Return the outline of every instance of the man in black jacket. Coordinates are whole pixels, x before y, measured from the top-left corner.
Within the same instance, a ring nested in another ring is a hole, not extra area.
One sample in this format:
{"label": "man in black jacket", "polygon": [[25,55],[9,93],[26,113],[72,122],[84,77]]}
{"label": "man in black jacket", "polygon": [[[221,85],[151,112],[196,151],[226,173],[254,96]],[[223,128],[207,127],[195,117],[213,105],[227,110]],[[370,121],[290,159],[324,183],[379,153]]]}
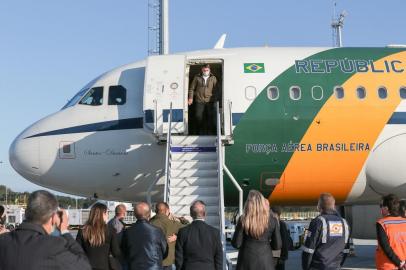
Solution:
{"label": "man in black jacket", "polygon": [[280,251],[280,256],[276,261],[275,269],[278,270],[285,270],[285,263],[288,258],[289,249],[291,248],[292,239],[291,239],[287,225],[282,219],[281,221],[281,214],[282,210],[281,207],[277,206],[272,206],[271,209],[274,214],[276,214],[276,218],[277,218],[279,222],[279,226],[282,243],[282,247]]}
{"label": "man in black jacket", "polygon": [[176,270],[221,270],[223,266],[223,251],[220,236],[220,231],[206,224],[204,220],[206,215],[205,204],[201,201],[195,201],[190,208],[190,213],[194,221],[189,225],[179,230],[176,243],[175,258]]}
{"label": "man in black jacket", "polygon": [[127,229],[124,232],[122,240],[122,250],[130,270],[163,270],[162,262],[168,253],[168,245],[164,235],[159,228],[149,224],[150,214],[151,212],[150,207],[146,202],[137,203],[134,209],[137,222]]}
{"label": "man in black jacket", "polygon": [[[40,190],[30,194],[26,211],[26,219],[15,231],[0,235],[0,269],[9,270],[40,270],[45,269],[49,270],[53,269],[76,270],[90,270],[91,268],[87,258],[82,249],[69,233],[68,228],[68,219],[65,211],[58,212],[58,203],[54,195],[44,190]],[[50,236],[55,224],[59,224],[58,228],[63,236],[60,237]],[[57,221],[61,218],[61,222]]]}

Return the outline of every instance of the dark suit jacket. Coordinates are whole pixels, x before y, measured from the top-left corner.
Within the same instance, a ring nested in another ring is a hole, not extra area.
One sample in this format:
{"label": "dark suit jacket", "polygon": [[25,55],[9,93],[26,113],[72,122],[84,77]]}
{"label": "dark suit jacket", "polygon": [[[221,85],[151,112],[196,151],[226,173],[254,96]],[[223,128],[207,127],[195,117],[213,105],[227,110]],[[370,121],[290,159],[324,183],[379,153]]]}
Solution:
{"label": "dark suit jacket", "polygon": [[165,237],[160,229],[150,224],[145,220],[139,220],[129,228],[124,231],[122,242],[122,251],[131,270],[155,270],[162,269],[162,262],[168,253],[168,245]]}
{"label": "dark suit jacket", "polygon": [[219,230],[216,229],[208,225],[203,221],[199,220],[195,220],[189,225],[179,230],[176,243],[175,259],[176,269],[179,270],[221,270],[223,263],[223,253]]}
{"label": "dark suit jacket", "polygon": [[91,268],[87,258],[82,249],[70,234],[65,234],[61,237],[49,236],[41,226],[36,224],[24,222],[14,231],[0,235],[0,270],[48,270],[54,269],[67,270],[90,270]]}

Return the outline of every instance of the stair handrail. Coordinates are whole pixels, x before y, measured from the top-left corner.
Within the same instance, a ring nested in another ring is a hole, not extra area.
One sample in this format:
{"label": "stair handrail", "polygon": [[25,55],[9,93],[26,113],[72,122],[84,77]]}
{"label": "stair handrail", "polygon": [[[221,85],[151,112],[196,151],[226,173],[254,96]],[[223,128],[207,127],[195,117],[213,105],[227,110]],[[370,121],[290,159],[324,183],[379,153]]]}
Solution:
{"label": "stair handrail", "polygon": [[233,136],[233,128],[232,113],[232,101],[228,100],[229,117],[229,121],[230,135],[232,139]]}
{"label": "stair handrail", "polygon": [[169,198],[170,176],[169,174],[170,164],[170,156],[171,142],[172,122],[172,102],[170,102],[170,106],[168,118],[168,128],[167,135],[166,152],[165,171],[165,177],[164,196],[164,201],[168,204]]}
{"label": "stair handrail", "polygon": [[226,165],[224,159],[222,164],[223,168],[227,175],[238,191],[239,195],[239,205],[238,210],[239,216],[241,216],[243,212],[243,191],[241,187],[236,180]]}
{"label": "stair handrail", "polygon": [[224,212],[225,214],[224,195],[223,177],[222,162],[222,151],[221,128],[221,118],[220,111],[219,102],[216,102],[217,126],[217,155],[218,163],[217,161],[218,167],[218,178],[220,207],[219,211],[220,221],[221,222],[220,226],[221,238],[223,249],[223,269],[226,270],[226,248],[225,225],[225,217]]}

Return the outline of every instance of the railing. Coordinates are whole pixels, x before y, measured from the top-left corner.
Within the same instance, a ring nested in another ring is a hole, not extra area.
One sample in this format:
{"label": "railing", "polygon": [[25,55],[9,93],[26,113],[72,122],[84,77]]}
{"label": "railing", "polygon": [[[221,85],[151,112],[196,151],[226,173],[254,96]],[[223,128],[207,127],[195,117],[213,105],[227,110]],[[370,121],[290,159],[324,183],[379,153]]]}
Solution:
{"label": "railing", "polygon": [[230,135],[231,139],[233,136],[233,128],[232,113],[232,102],[230,101],[228,101],[229,117],[229,121]]}
{"label": "railing", "polygon": [[226,173],[238,191],[239,193],[239,205],[238,209],[239,213],[239,216],[241,216],[243,211],[243,191],[242,189],[232,174],[229,170],[225,163],[224,159],[222,162],[223,162],[222,167],[223,165],[223,169]]}
{"label": "railing", "polygon": [[164,201],[168,203],[169,198],[170,176],[170,157],[171,142],[172,122],[172,103],[171,101],[170,106],[168,118],[168,126],[167,137],[166,152],[165,171],[165,177],[164,196]]}
{"label": "railing", "polygon": [[216,103],[217,125],[217,145],[218,173],[219,195],[220,205],[219,214],[221,225],[220,223],[221,238],[223,250],[223,269],[226,270],[226,246],[225,225],[225,221],[224,191],[223,179],[222,160],[222,151],[221,128],[221,117],[220,113],[219,102]]}

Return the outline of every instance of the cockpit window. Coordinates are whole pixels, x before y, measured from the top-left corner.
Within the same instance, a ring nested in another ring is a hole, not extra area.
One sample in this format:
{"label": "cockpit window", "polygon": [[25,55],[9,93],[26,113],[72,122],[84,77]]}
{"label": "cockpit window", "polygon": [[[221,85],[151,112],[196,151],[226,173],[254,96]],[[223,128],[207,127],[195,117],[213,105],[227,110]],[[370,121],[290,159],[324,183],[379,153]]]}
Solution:
{"label": "cockpit window", "polygon": [[108,105],[124,105],[126,102],[126,88],[120,85],[115,85],[117,86],[110,86],[109,89]]}
{"label": "cockpit window", "polygon": [[98,106],[103,104],[103,87],[92,87],[87,93],[81,100],[78,104],[94,106]]}
{"label": "cockpit window", "polygon": [[84,88],[80,90],[73,98],[69,100],[67,104],[62,108],[62,110],[69,107],[74,106],[82,97],[89,89],[90,88]]}

